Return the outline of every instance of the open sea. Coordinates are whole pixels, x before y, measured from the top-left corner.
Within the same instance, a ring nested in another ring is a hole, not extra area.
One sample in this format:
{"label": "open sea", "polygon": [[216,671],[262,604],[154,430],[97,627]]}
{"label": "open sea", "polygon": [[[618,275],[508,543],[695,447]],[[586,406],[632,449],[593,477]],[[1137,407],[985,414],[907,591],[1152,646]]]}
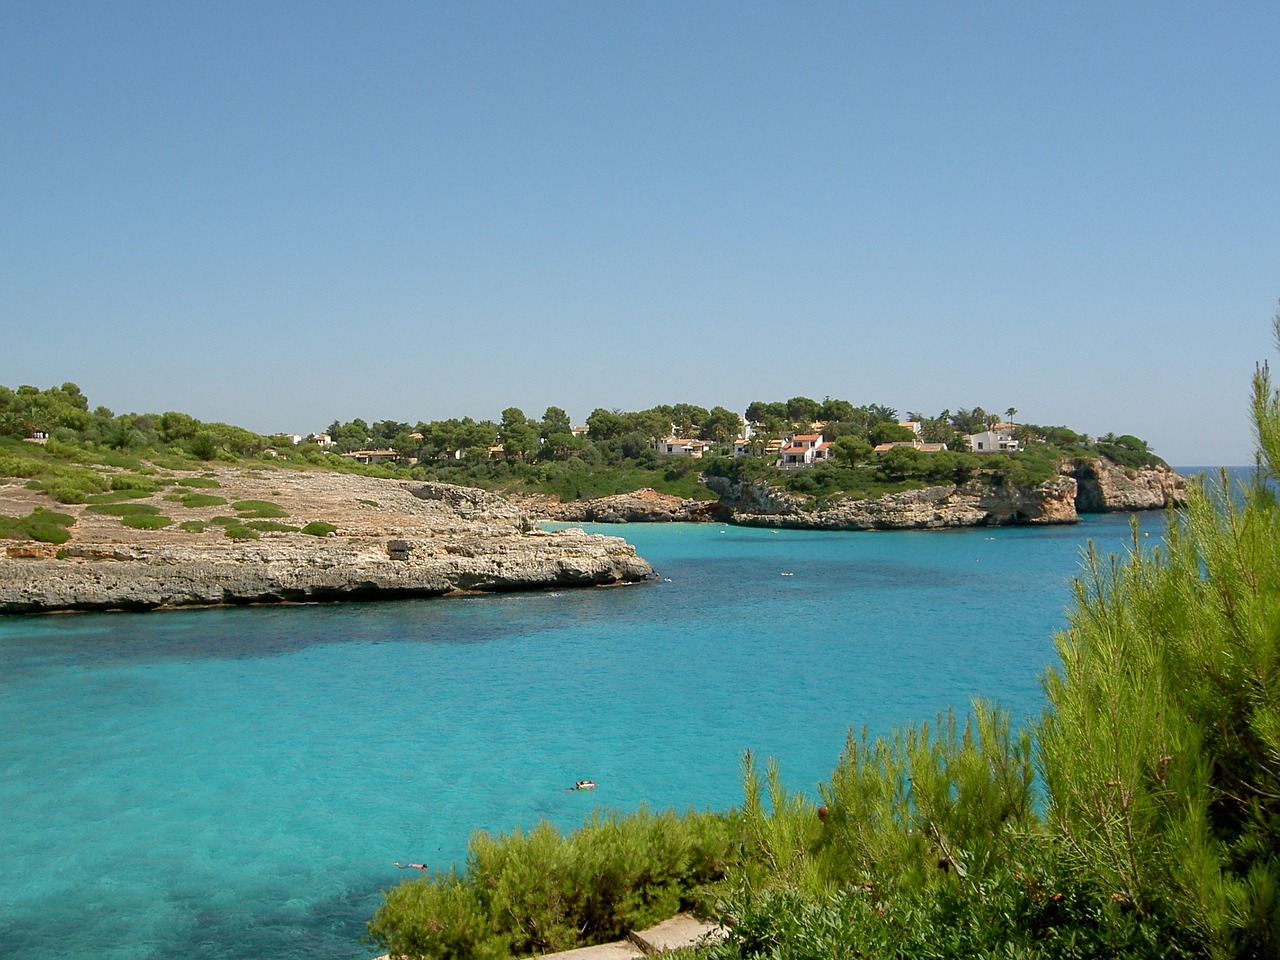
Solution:
{"label": "open sea", "polygon": [[[596,806],[723,809],[740,803],[739,762],[745,749],[777,759],[788,786],[813,793],[833,768],[850,726],[881,734],[983,695],[1024,719],[1043,708],[1039,675],[1055,658],[1052,633],[1063,625],[1084,543],[1122,552],[1129,544],[1129,516],[1111,514],[1056,528],[841,534],[698,525],[630,525],[592,528],[628,538],[659,571],[660,581],[630,587],[356,605],[0,619],[0,957],[28,960],[365,960],[378,952],[360,940],[383,890],[409,876],[394,861],[462,866],[472,830],[507,831],[546,819],[572,829]],[[1140,518],[1154,543],[1166,521],[1156,512]],[[565,790],[585,777],[599,784],[594,793]]]}

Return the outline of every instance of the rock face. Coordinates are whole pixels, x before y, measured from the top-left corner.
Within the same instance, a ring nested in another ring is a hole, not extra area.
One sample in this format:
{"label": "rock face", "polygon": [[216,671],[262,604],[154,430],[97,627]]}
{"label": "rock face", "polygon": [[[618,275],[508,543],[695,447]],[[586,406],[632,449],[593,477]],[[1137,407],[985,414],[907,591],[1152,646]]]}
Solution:
{"label": "rock face", "polygon": [[1077,485],[1071,477],[1057,477],[1031,488],[994,487],[978,479],[962,485],[940,485],[863,500],[838,500],[809,510],[802,501],[762,484],[734,485],[719,481],[725,504],[731,507],[733,522],[746,525],[838,530],[937,529],[958,527],[1071,523],[1078,520],[1074,505]]}
{"label": "rock face", "polygon": [[644,488],[634,492],[569,503],[543,502],[542,513],[549,518],[562,521],[604,523],[698,521],[710,519],[718,504],[703,501],[689,500],[673,495],[662,494],[650,488]]}
{"label": "rock face", "polygon": [[1166,466],[1153,466],[1136,469],[1124,467],[1108,460],[1093,458],[1078,458],[1063,461],[1059,466],[1060,473],[1075,479],[1078,487],[1076,510],[1081,513],[1088,513],[1158,509],[1184,502],[1187,494],[1187,480]]}
{"label": "rock face", "polygon": [[[248,543],[229,542],[219,531],[203,536],[124,529],[111,518],[85,513],[73,529],[74,540],[60,549],[38,544],[11,544],[0,559],[0,613],[122,609],[137,610],[204,605],[382,599],[437,596],[470,591],[508,591],[571,586],[606,585],[651,579],[654,570],[621,538],[587,534],[578,529],[542,532],[529,515],[496,495],[449,485],[324,475],[307,480],[315,496],[342,497],[350,514],[342,514],[337,506],[319,506],[324,515],[345,520],[329,538],[276,533]],[[283,487],[285,479],[271,476],[270,485]]]}

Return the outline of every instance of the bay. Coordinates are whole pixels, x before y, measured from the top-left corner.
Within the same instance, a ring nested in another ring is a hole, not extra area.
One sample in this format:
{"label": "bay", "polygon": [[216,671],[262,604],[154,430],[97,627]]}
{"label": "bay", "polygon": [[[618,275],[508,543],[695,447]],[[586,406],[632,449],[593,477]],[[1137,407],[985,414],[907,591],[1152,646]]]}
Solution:
{"label": "bay", "polygon": [[[1084,543],[1122,552],[1130,543],[1129,517],[1110,514],[1067,527],[915,533],[826,533],[696,525],[629,525],[594,529],[628,538],[659,571],[658,581],[631,587],[399,603],[6,619],[0,625],[0,957],[353,960],[377,952],[359,941],[384,889],[406,877],[393,862],[422,861],[443,869],[463,863],[470,831],[528,828],[542,819],[572,829],[596,806],[724,809],[740,802],[739,763],[744,750],[776,758],[789,786],[812,793],[833,768],[850,726],[881,733],[983,696],[1027,719],[1044,706],[1038,678],[1054,658],[1052,633],[1063,625]],[[1155,540],[1165,521],[1153,513],[1140,521]],[[593,793],[565,789],[584,777],[598,782]]]}

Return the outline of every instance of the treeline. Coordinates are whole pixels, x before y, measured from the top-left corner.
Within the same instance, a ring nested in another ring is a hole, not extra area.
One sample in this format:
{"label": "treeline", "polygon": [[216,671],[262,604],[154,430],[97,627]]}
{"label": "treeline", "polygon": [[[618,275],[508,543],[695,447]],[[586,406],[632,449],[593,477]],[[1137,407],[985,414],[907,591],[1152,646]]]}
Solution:
{"label": "treeline", "polygon": [[175,448],[200,459],[210,460],[221,454],[233,457],[251,457],[260,454],[276,441],[236,426],[200,421],[186,414],[171,411],[160,414],[115,414],[103,405],[90,410],[88,399],[74,382],[43,390],[27,385],[12,389],[0,385],[0,436],[27,438],[39,432],[61,442],[85,444],[118,451],[166,450]]}
{"label": "treeline", "polygon": [[[537,419],[512,406],[496,421],[466,418],[429,421],[336,421],[327,428],[332,446],[260,435],[233,425],[203,422],[183,413],[117,414],[101,406],[92,409],[77,384],[68,383],[48,389],[0,387],[0,436],[26,438],[41,432],[57,442],[126,453],[173,452],[203,460],[269,457],[342,469],[554,495],[567,500],[626,492],[645,486],[687,497],[709,495],[698,479],[704,473],[739,479],[765,479],[803,497],[870,496],[911,485],[964,481],[985,474],[994,482],[1035,483],[1052,476],[1055,460],[1064,455],[1101,455],[1131,468],[1161,462],[1138,437],[1109,435],[1095,441],[1064,426],[1014,425],[1023,452],[995,457],[969,454],[963,436],[986,429],[1001,419],[977,407],[929,416],[909,412],[906,417],[923,425],[920,434],[900,425],[898,410],[880,403],[857,406],[846,400],[797,397],[784,401],[753,401],[745,412],[755,434],[747,457],[733,458],[732,442],[743,430],[743,418],[728,408],[679,403],[630,412],[597,408],[586,418],[585,431],[575,430],[565,410],[552,405]],[[765,453],[768,441],[787,431],[807,433],[816,425],[831,446],[833,460],[780,476]],[[703,459],[659,456],[653,440],[673,435],[712,442],[711,453]],[[332,455],[371,448],[397,451],[393,464],[364,468]],[[876,444],[918,440],[948,445],[948,451],[928,452],[902,446],[873,457]]]}

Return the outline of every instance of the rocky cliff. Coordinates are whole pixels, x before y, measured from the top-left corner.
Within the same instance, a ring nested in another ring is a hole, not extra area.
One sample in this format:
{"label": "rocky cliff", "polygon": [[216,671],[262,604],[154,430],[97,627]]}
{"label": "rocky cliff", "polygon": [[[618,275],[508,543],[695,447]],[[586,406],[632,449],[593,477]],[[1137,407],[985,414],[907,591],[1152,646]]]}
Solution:
{"label": "rocky cliff", "polygon": [[1108,460],[1097,458],[1074,458],[1063,461],[1059,466],[1060,474],[1073,478],[1077,485],[1076,510],[1081,513],[1162,509],[1167,506],[1180,504],[1185,500],[1187,492],[1186,480],[1167,466],[1149,466],[1136,469],[1124,467]]}
{"label": "rocky cliff", "polygon": [[[222,491],[242,497],[267,486],[293,517],[334,521],[337,531],[326,538],[292,533],[267,533],[248,543],[229,542],[217,525],[199,534],[171,529],[148,531],[123,528],[115,518],[81,510],[70,542],[63,546],[9,542],[0,558],[0,613],[119,609],[140,610],[198,605],[325,601],[437,596],[468,591],[508,591],[554,587],[616,584],[651,579],[654,570],[623,540],[570,529],[550,533],[538,530],[532,517],[499,496],[459,487],[317,473],[260,477],[223,475]],[[0,496],[19,496],[11,485]],[[231,509],[219,504],[203,512]]]}
{"label": "rocky cliff", "polygon": [[564,502],[549,500],[542,500],[538,508],[541,516],[558,521],[604,523],[698,521],[718,518],[720,507],[716,502],[690,500],[677,496],[659,493],[651,488],[644,488],[633,492],[587,500]]}
{"label": "rocky cliff", "polygon": [[863,500],[835,499],[813,505],[764,482],[734,483],[722,477],[705,477],[705,483],[720,499],[716,502],[686,500],[647,489],[610,497],[565,503],[546,499],[528,506],[548,519],[603,523],[689,521],[711,521],[817,529],[859,530],[932,529],[979,526],[1056,524],[1077,522],[1081,513],[1159,509],[1184,501],[1187,481],[1166,466],[1130,469],[1100,458],[1063,460],[1057,476],[1035,486],[993,485],[980,477],[961,485],[940,485]]}
{"label": "rocky cliff", "polygon": [[715,484],[735,523],[814,529],[847,530],[935,529],[958,527],[1071,523],[1079,519],[1075,510],[1076,483],[1069,477],[1057,477],[1033,487],[994,486],[978,479],[962,485],[939,485],[863,500],[837,500],[818,504],[816,509],[793,497],[762,484],[730,484],[722,480]]}

